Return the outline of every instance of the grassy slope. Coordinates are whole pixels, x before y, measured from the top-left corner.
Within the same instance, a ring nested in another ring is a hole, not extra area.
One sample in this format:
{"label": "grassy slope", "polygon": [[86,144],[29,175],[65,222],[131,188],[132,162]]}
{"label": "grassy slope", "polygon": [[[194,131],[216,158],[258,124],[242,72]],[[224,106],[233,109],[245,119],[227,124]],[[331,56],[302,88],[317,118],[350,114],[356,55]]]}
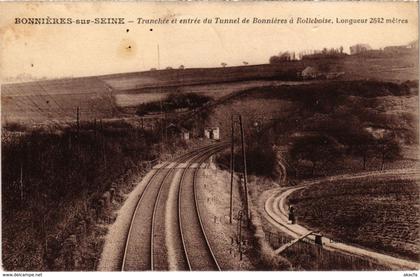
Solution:
{"label": "grassy slope", "polygon": [[[298,86],[279,86],[251,89],[238,94],[234,97],[213,108],[207,121],[208,125],[221,126],[222,137],[230,137],[230,115],[241,113],[244,119],[246,132],[248,141],[254,141],[258,136],[259,129],[253,123],[259,120],[265,123],[264,133],[268,134],[276,144],[285,146],[292,141],[294,132],[306,130],[317,130],[321,122],[334,122],[336,112],[347,114],[348,119],[352,116],[361,116],[360,125],[367,126],[374,124],[378,124],[384,127],[397,130],[401,134],[408,131],[416,132],[418,124],[418,98],[416,90],[412,95],[399,96],[395,95],[376,96],[390,93],[393,89],[387,85],[374,83],[358,92],[354,89],[359,86],[360,82],[350,82],[344,83],[326,82],[324,83]],[[304,212],[306,217],[312,215],[310,223],[315,226],[326,226],[324,230],[329,230],[337,218],[336,213],[331,216],[327,213],[339,210],[334,204],[339,204],[348,201],[350,206],[348,210],[356,211],[355,207],[365,204],[364,210],[374,211],[369,218],[377,216],[379,219],[361,227],[360,232],[367,232],[367,236],[363,240],[367,246],[371,246],[373,241],[390,253],[397,253],[405,257],[415,258],[418,253],[415,236],[418,232],[417,222],[412,220],[418,215],[418,210],[411,206],[413,198],[404,188],[396,184],[391,184],[395,190],[395,196],[402,201],[396,202],[389,202],[389,195],[379,194],[372,196],[368,194],[360,199],[360,195],[352,198],[344,196],[328,205],[321,216],[314,215],[312,211],[318,211],[320,205],[326,203],[326,197],[316,201],[309,200],[301,202],[303,207],[298,206],[298,210]],[[321,258],[307,245],[299,250],[290,250],[286,255],[293,264],[299,268],[323,270],[341,269],[360,270],[383,268],[364,261],[356,261],[344,256],[339,258],[325,252]],[[334,106],[325,105],[312,109],[325,98],[321,92],[330,91],[334,93],[340,91],[342,93],[349,92],[350,96],[341,103]],[[360,161],[353,157],[339,163],[329,174],[336,174],[337,170],[344,164],[347,171],[362,170]],[[404,158],[411,159],[417,159],[415,154],[418,150],[415,143],[404,145],[403,154]],[[314,97],[307,107],[298,99],[302,89],[308,93],[313,93]],[[414,163],[409,160],[402,160],[386,165],[390,167],[412,167]],[[361,241],[361,234],[356,239],[350,232],[344,234],[339,233],[338,239]],[[395,211],[387,213],[390,217],[384,220],[383,213],[394,209],[400,211],[404,209],[403,215],[399,218]],[[368,164],[368,168],[378,169],[379,160],[371,159]],[[418,195],[418,187],[412,185],[406,188],[411,191],[411,195]],[[390,221],[396,221],[386,228],[377,220]],[[373,117],[362,115],[367,111],[372,112],[378,116]],[[304,252],[309,256],[303,259],[299,254]],[[367,90],[371,95],[367,98],[363,90]],[[369,188],[374,190],[377,184],[372,184]],[[260,193],[254,193],[253,198],[257,198]],[[276,237],[274,246],[278,247],[278,241]],[[399,141],[404,144],[403,134]],[[358,107],[358,112],[352,111],[354,107]],[[406,229],[414,224],[411,230]],[[375,240],[375,231],[378,236]],[[356,217],[356,212],[351,215]],[[393,91],[398,94],[398,90]],[[349,226],[344,226],[342,230]]]}
{"label": "grassy slope", "polygon": [[[5,87],[2,87],[2,105],[3,115],[12,109],[19,110],[23,120],[27,120],[27,115],[36,120],[47,117],[54,118],[74,118],[75,106],[84,104],[87,95],[98,97],[101,101],[93,99],[85,107],[91,111],[91,119],[95,116],[108,117],[119,116],[109,93],[103,93],[112,85],[119,89],[127,89],[127,78],[139,79],[138,74],[151,79],[151,75],[159,73],[154,72],[145,74],[138,73],[100,77],[91,83],[91,79],[81,79],[69,80],[65,86],[58,81],[48,89],[48,95],[39,95],[41,91],[51,84],[48,80],[40,86],[36,84],[38,90],[34,91],[34,84],[28,83],[26,88],[19,87],[18,94],[24,94],[31,91],[35,96],[24,96],[18,105],[8,103],[4,97],[11,96],[9,91],[9,95],[3,93]],[[272,127],[271,122],[275,121],[277,125],[269,129],[269,134],[276,138],[281,138],[280,134],[286,134],[285,139],[290,133],[286,133],[284,128],[291,128],[280,124],[289,122],[292,126],[303,126],[301,122],[305,120],[309,123],[316,122],[308,119],[317,119],[314,115],[303,113],[305,117],[296,117],[296,112],[302,108],[302,104],[294,99],[285,99],[281,97],[277,97],[285,87],[273,87],[264,87],[235,97],[214,108],[208,118],[207,125],[216,125],[221,127],[222,138],[228,137],[230,128],[230,115],[234,113],[241,113],[244,117],[247,137],[257,134],[261,131],[253,123],[257,120],[267,123],[263,127]],[[418,96],[411,96],[401,101],[402,97],[392,96],[377,102],[370,103],[377,106],[380,113],[390,113],[398,116],[391,122],[385,122],[388,124],[401,122],[401,115],[408,113],[408,115],[418,114],[418,106],[411,103],[418,103]],[[28,266],[39,264],[39,260],[42,259],[42,250],[40,246],[32,243],[23,248],[32,257]],[[165,72],[168,76],[166,81],[158,82],[151,80],[147,81],[159,85],[168,85],[170,79],[179,80],[180,76],[176,76],[176,72]],[[373,77],[378,76],[380,71],[360,70],[355,72],[364,72],[363,77]],[[217,72],[229,69],[214,70],[213,79],[206,76],[208,82],[221,81],[217,77]],[[37,230],[37,239],[43,240],[43,230]],[[20,234],[19,239],[24,242],[28,234]],[[80,266],[84,269],[92,269],[91,260],[88,265]],[[417,73],[417,67],[409,67],[408,71]],[[22,266],[26,263],[25,258],[16,261]],[[400,80],[414,76],[409,74],[403,74]],[[11,237],[17,229],[6,230]],[[353,104],[368,102],[365,98]],[[190,79],[194,77],[193,70],[185,72],[191,74]],[[257,70],[255,74],[262,74],[266,79],[267,75]],[[405,127],[409,129],[419,124],[416,123]],[[290,87],[286,89],[293,92],[296,87]],[[32,214],[25,214],[24,218],[31,218]],[[70,201],[64,206],[69,207],[73,205]],[[32,224],[32,228],[38,226],[28,221],[27,224]],[[103,78],[114,81],[106,83]],[[88,87],[88,91],[84,90],[85,94],[79,92]],[[385,63],[382,68],[390,65],[390,63]],[[195,71],[199,74],[206,75],[201,71]],[[32,205],[36,206],[38,202],[34,201]],[[10,266],[15,266],[14,262],[10,262]],[[396,61],[395,67],[401,66]],[[346,103],[339,108],[346,108]],[[308,90],[314,90],[312,85]],[[13,245],[10,239],[8,245]],[[66,253],[60,253],[62,258]],[[360,66],[360,59],[356,65]],[[226,77],[230,74],[221,74]],[[70,91],[71,97],[66,94]],[[253,76],[247,78],[258,78]],[[54,106],[55,110],[49,107]],[[77,87],[74,82],[78,82]]]}
{"label": "grassy slope", "polygon": [[[59,132],[41,131],[30,131],[14,133],[2,131],[2,260],[4,268],[10,270],[95,270],[102,247],[103,237],[106,233],[106,223],[112,223],[116,216],[114,209],[118,209],[126,195],[150,168],[150,162],[156,158],[164,159],[165,155],[179,151],[187,147],[185,143],[175,138],[171,140],[175,145],[165,145],[162,150],[157,143],[159,135],[149,130],[144,130],[126,122],[108,122],[95,126],[83,125],[79,133],[75,128],[64,129]],[[115,199],[107,208],[99,209],[99,201],[110,188],[115,188]],[[22,165],[22,173],[23,186],[20,186],[21,167],[15,165]]]}
{"label": "grassy slope", "polygon": [[[300,85],[288,85],[272,86],[249,89],[240,93],[205,112],[209,115],[204,125],[219,126],[221,130],[221,138],[230,137],[230,120],[232,115],[242,114],[245,132],[248,137],[254,136],[259,137],[263,134],[268,135],[277,144],[283,141],[290,142],[296,132],[311,132],[327,128],[336,120],[344,120],[357,119],[360,126],[367,127],[372,125],[390,129],[398,130],[398,135],[402,142],[406,142],[416,131],[418,124],[417,113],[418,115],[418,100],[417,91],[413,91],[410,95],[398,96],[400,88],[390,83],[349,81],[345,82],[327,81],[319,83]],[[370,96],[366,97],[369,91]]]}
{"label": "grassy slope", "polygon": [[62,121],[75,120],[76,106],[80,106],[81,116],[85,119],[119,117],[121,113],[116,105],[114,95],[139,93],[138,89],[143,89],[161,87],[168,87],[173,93],[177,86],[197,85],[252,80],[285,78],[289,75],[295,76],[296,68],[300,69],[302,65],[296,62],[281,66],[266,65],[243,67],[173,70],[164,70],[129,73],[68,79],[62,79],[14,84],[2,84],[2,113],[6,120],[28,122],[44,122],[51,118]]}
{"label": "grassy slope", "polygon": [[[404,55],[393,58],[370,58],[355,56],[349,56],[340,60],[316,60],[287,62],[277,65],[266,64],[262,65],[219,68],[204,68],[177,70],[164,70],[127,73],[68,79],[62,79],[2,85],[2,110],[3,116],[7,121],[38,122],[43,122],[53,119],[60,121],[69,121],[75,119],[76,107],[80,105],[81,115],[85,119],[119,117],[123,115],[118,105],[124,106],[128,103],[139,102],[138,98],[130,98],[130,94],[154,94],[182,91],[204,92],[213,88],[215,94],[224,94],[228,91],[233,92],[245,82],[251,82],[259,80],[281,80],[294,79],[298,71],[302,70],[307,66],[318,67],[327,72],[346,72],[342,79],[383,79],[401,81],[417,79],[418,65],[413,60],[413,55]],[[237,82],[230,88],[228,82]],[[157,100],[153,96],[150,100]],[[205,90],[199,86],[205,86]]]}

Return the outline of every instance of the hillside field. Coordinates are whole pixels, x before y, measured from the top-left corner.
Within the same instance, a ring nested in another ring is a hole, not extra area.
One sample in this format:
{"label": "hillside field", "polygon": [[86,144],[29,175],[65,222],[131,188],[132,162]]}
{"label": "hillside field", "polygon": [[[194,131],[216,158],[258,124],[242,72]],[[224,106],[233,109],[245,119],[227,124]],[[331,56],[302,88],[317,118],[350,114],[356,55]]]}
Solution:
{"label": "hillside field", "polygon": [[217,68],[170,69],[86,77],[46,80],[14,84],[2,84],[1,88],[3,125],[7,122],[19,122],[25,124],[54,124],[76,120],[76,108],[80,109],[82,119],[87,120],[133,116],[134,110],[129,108],[143,103],[160,100],[168,94],[177,92],[186,93],[191,92],[213,97],[216,100],[230,95],[245,89],[270,86],[276,86],[283,82],[294,84],[302,81],[299,76],[300,72],[308,66],[312,66],[326,73],[342,73],[339,80],[349,80],[372,79],[399,82],[418,79],[418,65],[415,61],[414,56],[405,54],[397,56],[379,57],[347,56],[340,59],[286,61],[279,64],[270,64]]}
{"label": "hillside field", "polygon": [[312,230],[319,230],[326,236],[338,242],[347,242],[389,254],[418,261],[420,254],[420,241],[419,237],[420,225],[418,219],[420,215],[419,197],[420,189],[418,180],[397,180],[372,180],[335,182],[318,184],[296,192],[289,198],[289,202],[296,207],[298,222],[307,226]]}

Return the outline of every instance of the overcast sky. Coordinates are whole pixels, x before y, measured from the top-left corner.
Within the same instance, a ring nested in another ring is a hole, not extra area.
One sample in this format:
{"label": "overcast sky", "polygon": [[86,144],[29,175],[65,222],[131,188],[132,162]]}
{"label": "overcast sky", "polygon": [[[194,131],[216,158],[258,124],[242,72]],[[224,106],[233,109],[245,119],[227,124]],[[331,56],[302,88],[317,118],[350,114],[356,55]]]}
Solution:
{"label": "overcast sky", "polygon": [[[1,3],[0,26],[0,73],[3,79],[25,74],[38,78],[44,77],[53,78],[68,76],[82,76],[147,70],[158,66],[157,51],[158,43],[160,50],[160,67],[177,67],[182,64],[186,67],[217,67],[224,61],[230,66],[241,65],[243,61],[253,64],[267,63],[270,56],[286,50],[298,52],[307,49],[318,49],[343,46],[346,52],[350,45],[357,43],[368,43],[374,48],[408,43],[418,38],[417,20],[417,3],[362,3],[358,2],[348,3],[281,3],[277,2],[259,3],[204,3],[109,3],[75,3],[71,4],[55,3],[32,4],[28,3]],[[300,17],[341,18],[366,18],[375,17],[408,19],[408,24],[309,24],[223,25],[217,24],[179,25],[139,25],[135,23],[122,25],[14,25],[14,17],[48,17],[67,17],[92,19],[96,17],[123,17],[134,22],[138,18],[213,18],[217,16],[223,18],[270,18],[274,17],[287,19]]]}

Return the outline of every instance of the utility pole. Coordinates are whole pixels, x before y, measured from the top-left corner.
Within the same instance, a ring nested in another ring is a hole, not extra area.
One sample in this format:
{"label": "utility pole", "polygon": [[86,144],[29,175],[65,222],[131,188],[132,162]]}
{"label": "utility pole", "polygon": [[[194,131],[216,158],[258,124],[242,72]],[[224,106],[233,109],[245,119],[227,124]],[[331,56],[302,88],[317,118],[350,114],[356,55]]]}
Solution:
{"label": "utility pole", "polygon": [[157,44],[157,48],[158,62],[158,71],[160,68],[160,53],[159,44]]}
{"label": "utility pole", "polygon": [[21,161],[20,168],[20,194],[21,202],[23,205],[24,196],[24,192],[23,175],[23,164]]}
{"label": "utility pole", "polygon": [[238,213],[238,241],[240,260],[242,260],[242,222],[243,212],[241,209]]}
{"label": "utility pole", "polygon": [[162,154],[163,150],[163,145],[164,135],[163,130],[164,132],[163,127],[163,116],[162,116],[163,114],[162,101],[160,101],[160,118],[159,122],[160,128],[160,151]]}
{"label": "utility pole", "polygon": [[164,128],[165,134],[164,132],[165,136],[165,143],[169,142],[168,141],[167,125],[167,113],[165,109],[164,114]]}
{"label": "utility pole", "polygon": [[100,130],[102,135],[101,138],[102,136],[101,143],[101,149],[103,161],[105,168],[107,167],[107,163],[105,149],[106,148],[105,145],[106,144],[105,140],[105,136],[103,131],[104,129],[102,119],[100,119]]}
{"label": "utility pole", "polygon": [[233,214],[233,190],[234,170],[234,162],[235,164],[234,155],[234,117],[232,114],[231,123],[231,155],[230,168],[231,174],[230,193],[230,224],[232,224]]}
{"label": "utility pole", "polygon": [[239,115],[239,120],[241,132],[241,142],[242,148],[243,168],[243,175],[245,195],[245,206],[246,216],[249,221],[250,216],[249,215],[248,195],[247,180],[247,170],[246,161],[245,142],[243,126],[242,117],[243,116]]}
{"label": "utility pole", "polygon": [[96,144],[97,132],[97,125],[96,118],[94,118],[94,132],[95,142]]}
{"label": "utility pole", "polygon": [[77,106],[77,112],[76,116],[77,120],[77,132],[79,132],[80,126],[80,113],[79,106]]}

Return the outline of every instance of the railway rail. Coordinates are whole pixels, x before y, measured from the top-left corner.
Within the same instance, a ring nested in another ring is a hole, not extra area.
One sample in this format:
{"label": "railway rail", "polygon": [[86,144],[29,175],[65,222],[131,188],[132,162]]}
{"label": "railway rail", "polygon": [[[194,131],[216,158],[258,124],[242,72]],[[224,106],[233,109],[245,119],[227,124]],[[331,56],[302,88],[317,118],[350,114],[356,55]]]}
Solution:
{"label": "railway rail", "polygon": [[[140,196],[133,214],[126,238],[124,252],[121,263],[121,271],[155,270],[220,270],[205,233],[198,208],[197,199],[195,195],[195,180],[198,169],[191,166],[200,167],[205,160],[215,153],[226,147],[225,142],[220,144],[204,147],[181,156],[174,161],[164,163],[150,178]],[[166,235],[168,224],[175,226],[171,229],[170,242],[175,251],[170,256],[167,250]],[[166,217],[167,210],[166,205],[173,205],[177,214],[173,217]],[[175,189],[177,196],[169,201],[170,191]],[[175,179],[179,168],[181,172],[181,178]],[[173,268],[174,260],[177,265]],[[171,258],[172,263],[168,262]],[[169,218],[169,222],[165,221]]]}
{"label": "railway rail", "polygon": [[[417,176],[418,172],[416,171],[399,171],[391,170],[387,172],[382,171],[372,172],[365,172],[357,174],[340,175],[317,180],[284,190],[275,189],[270,191],[270,195],[265,201],[264,209],[265,213],[265,217],[274,227],[296,239],[310,231],[303,226],[296,224],[289,224],[287,216],[286,205],[286,200],[289,195],[295,191],[305,188],[313,184],[327,181],[338,180],[361,179],[374,176],[378,178],[386,176],[393,176],[397,173],[399,177],[408,177]],[[378,263],[386,265],[399,270],[416,269],[420,269],[420,264],[416,262],[395,257],[341,242],[336,242],[328,238],[324,237],[320,240],[324,248],[331,251],[337,251],[346,254],[373,260]],[[311,242],[315,242],[315,235],[312,234],[307,237]]]}
{"label": "railway rail", "polygon": [[[184,251],[189,270],[207,270],[212,271],[221,270],[219,265],[213,252],[205,231],[202,220],[197,195],[196,182],[198,170],[197,168],[189,172],[188,169],[183,171],[181,179],[178,197],[178,205],[179,227]],[[199,168],[204,161],[208,157],[204,154],[204,159],[200,156]]]}

